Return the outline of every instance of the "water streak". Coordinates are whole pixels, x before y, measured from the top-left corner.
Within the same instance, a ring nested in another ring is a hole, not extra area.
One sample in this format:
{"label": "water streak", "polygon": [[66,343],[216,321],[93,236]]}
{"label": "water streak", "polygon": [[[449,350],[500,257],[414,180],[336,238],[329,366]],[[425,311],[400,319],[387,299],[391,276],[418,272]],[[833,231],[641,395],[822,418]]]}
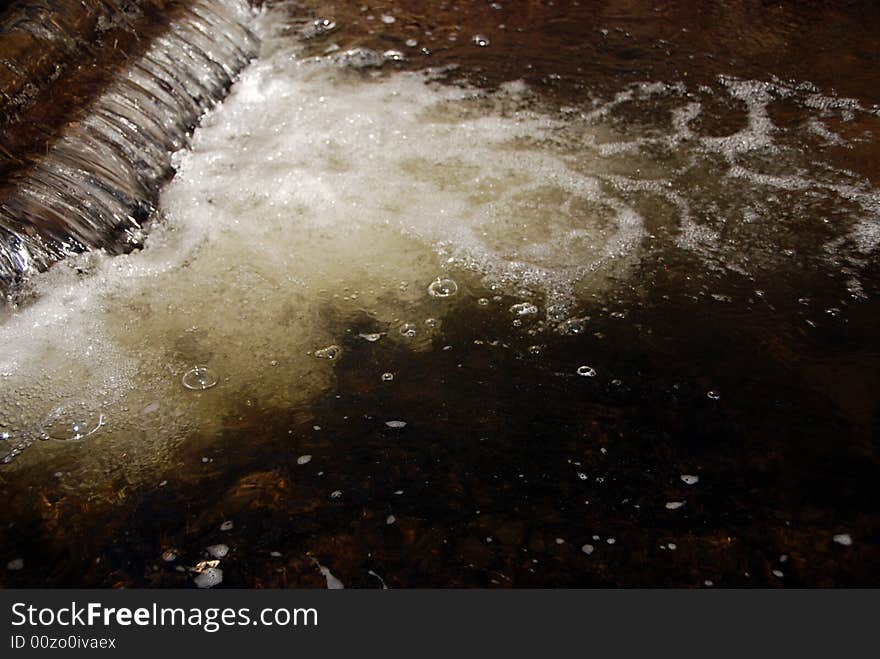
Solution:
{"label": "water streak", "polygon": [[5,290],[28,275],[47,269],[54,261],[91,248],[102,248],[113,254],[127,251],[143,242],[143,225],[153,217],[158,187],[171,171],[171,154],[185,145],[188,135],[203,113],[224,97],[238,72],[255,56],[259,41],[248,26],[251,14],[247,0],[194,0],[141,57],[122,70],[103,93],[34,166],[7,182],[7,193],[0,201],[0,289]]}

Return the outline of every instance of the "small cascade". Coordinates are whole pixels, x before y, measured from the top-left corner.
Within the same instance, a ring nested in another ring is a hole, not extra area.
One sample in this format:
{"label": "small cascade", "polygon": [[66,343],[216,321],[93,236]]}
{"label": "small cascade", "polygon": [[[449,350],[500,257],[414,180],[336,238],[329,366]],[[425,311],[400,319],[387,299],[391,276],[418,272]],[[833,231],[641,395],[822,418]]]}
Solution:
{"label": "small cascade", "polygon": [[97,247],[116,254],[137,247],[143,239],[143,225],[153,214],[159,185],[171,172],[171,154],[186,145],[187,137],[203,113],[224,97],[238,72],[255,56],[260,42],[248,27],[252,11],[247,0],[194,0],[186,4],[141,56],[130,61],[114,78],[102,94],[90,103],[33,165],[10,176],[0,192],[0,289],[7,293],[15,283],[68,255]]}

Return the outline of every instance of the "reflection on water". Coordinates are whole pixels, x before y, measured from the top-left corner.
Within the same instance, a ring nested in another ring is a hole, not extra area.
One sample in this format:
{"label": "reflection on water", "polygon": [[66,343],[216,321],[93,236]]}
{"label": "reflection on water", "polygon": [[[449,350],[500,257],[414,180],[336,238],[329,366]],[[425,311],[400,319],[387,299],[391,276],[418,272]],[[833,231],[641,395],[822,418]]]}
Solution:
{"label": "reflection on water", "polygon": [[282,586],[875,585],[879,519],[871,487],[877,475],[877,312],[880,205],[873,138],[880,116],[866,81],[866,8],[840,13],[853,30],[835,45],[864,69],[833,84],[818,47],[808,60],[785,36],[800,29],[829,40],[837,28],[807,20],[843,9],[775,7],[751,21],[748,3],[722,3],[706,16],[666,2],[648,13],[617,3],[406,3],[273,5],[254,21],[264,48],[225,102],[206,118],[160,199],[163,217],[140,252],[121,256],[83,255],[33,280],[34,301],[0,326],[2,374],[2,535],[3,583],[123,586]]}

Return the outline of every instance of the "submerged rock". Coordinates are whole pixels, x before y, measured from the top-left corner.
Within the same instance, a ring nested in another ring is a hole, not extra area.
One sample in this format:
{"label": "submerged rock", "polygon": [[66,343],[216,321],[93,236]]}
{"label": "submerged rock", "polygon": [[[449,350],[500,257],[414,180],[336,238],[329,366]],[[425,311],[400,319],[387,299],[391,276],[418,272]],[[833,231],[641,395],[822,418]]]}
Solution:
{"label": "submerged rock", "polygon": [[221,568],[209,567],[202,571],[194,578],[194,582],[197,587],[201,589],[211,588],[222,583],[223,577],[223,572]]}
{"label": "submerged rock", "polygon": [[852,546],[853,542],[851,535],[847,533],[837,534],[832,537],[834,542],[843,546]]}
{"label": "submerged rock", "polygon": [[229,547],[224,544],[216,544],[207,547],[206,550],[211,557],[218,559],[223,558],[227,555],[229,551]]}

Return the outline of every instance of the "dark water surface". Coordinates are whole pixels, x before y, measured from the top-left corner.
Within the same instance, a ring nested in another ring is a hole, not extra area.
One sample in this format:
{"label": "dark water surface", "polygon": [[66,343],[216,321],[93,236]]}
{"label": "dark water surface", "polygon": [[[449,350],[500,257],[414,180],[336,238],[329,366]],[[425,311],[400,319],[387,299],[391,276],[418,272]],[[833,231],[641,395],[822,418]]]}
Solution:
{"label": "dark water surface", "polygon": [[[90,449],[89,441],[38,444],[42,458],[0,466],[0,544],[3,562],[22,557],[25,569],[0,571],[0,583],[11,586],[185,587],[208,546],[224,543],[231,549],[221,561],[224,587],[325,587],[315,560],[350,587],[389,587],[450,586],[880,586],[880,348],[880,269],[870,249],[855,258],[822,247],[839,236],[820,220],[849,228],[861,221],[866,206],[812,194],[812,186],[777,190],[712,187],[711,178],[729,166],[707,157],[699,167],[679,166],[670,179],[720,241],[709,251],[678,249],[669,206],[633,192],[627,199],[640,213],[652,238],[629,273],[612,273],[602,290],[580,294],[568,316],[587,319],[570,331],[554,326],[538,291],[529,293],[543,312],[512,325],[510,308],[524,297],[494,289],[467,268],[450,268],[460,290],[424,350],[409,350],[398,341],[365,342],[357,335],[397,328],[327,297],[319,313],[323,327],[340,339],[332,386],[308,401],[285,406],[256,387],[225,411],[218,430],[192,428],[145,485],[126,471],[126,454],[108,455],[98,475],[70,473],[71,456]],[[525,80],[543,108],[592,107],[639,82],[683,83],[682,98],[701,102],[702,112],[690,128],[703,137],[732,135],[748,123],[748,106],[723,91],[719,76],[776,84],[767,111],[788,147],[798,149],[809,110],[777,89],[810,83],[827,98],[854,99],[862,108],[845,120],[822,114],[843,140],[800,145],[828,168],[807,157],[794,168],[814,181],[842,176],[868,190],[880,184],[879,103],[880,7],[871,2],[497,2],[306,3],[290,7],[290,16],[332,17],[339,27],[306,47],[317,56],[330,45],[403,51],[407,68],[454,65],[445,77],[491,90],[511,79]],[[668,96],[651,103],[621,103],[612,123],[619,134],[650,136],[669,120]],[[734,221],[750,203],[772,218],[756,225]],[[577,365],[593,366],[595,378],[578,375]],[[749,157],[773,170],[773,158]]]}

